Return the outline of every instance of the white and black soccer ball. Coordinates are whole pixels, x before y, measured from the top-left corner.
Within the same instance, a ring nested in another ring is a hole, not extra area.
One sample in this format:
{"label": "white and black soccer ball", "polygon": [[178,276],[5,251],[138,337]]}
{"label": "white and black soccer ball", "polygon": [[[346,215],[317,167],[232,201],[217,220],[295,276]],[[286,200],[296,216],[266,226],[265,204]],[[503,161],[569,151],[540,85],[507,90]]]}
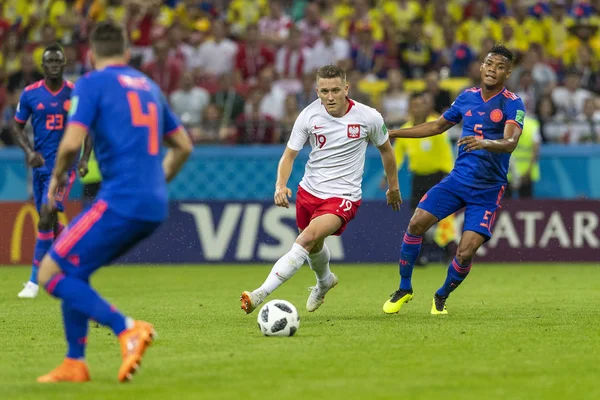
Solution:
{"label": "white and black soccer ball", "polygon": [[298,312],[295,306],[290,302],[283,300],[273,300],[266,303],[258,312],[257,320],[259,328],[265,336],[293,336],[299,328],[300,320]]}

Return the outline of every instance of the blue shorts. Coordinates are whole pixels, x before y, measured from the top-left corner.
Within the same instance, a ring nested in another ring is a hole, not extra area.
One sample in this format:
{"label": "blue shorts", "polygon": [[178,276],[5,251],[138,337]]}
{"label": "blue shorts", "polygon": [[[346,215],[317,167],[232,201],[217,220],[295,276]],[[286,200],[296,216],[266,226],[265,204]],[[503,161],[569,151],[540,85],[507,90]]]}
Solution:
{"label": "blue shorts", "polygon": [[497,210],[505,190],[505,186],[498,186],[486,189],[477,189],[467,186],[450,176],[448,176],[428,191],[421,200],[418,207],[432,214],[437,218],[441,220],[465,207],[465,213],[463,231],[473,231],[482,235],[486,242],[490,239],[492,235],[491,231],[495,220]]}
{"label": "blue shorts", "polygon": [[[33,175],[33,193],[35,205],[39,215],[42,205],[48,203],[48,191],[51,178],[51,175],[45,171],[34,170]],[[71,189],[76,177],[76,172],[73,170],[69,172],[69,178],[67,186],[59,193],[55,197],[57,210],[60,212],[64,212],[64,204],[67,200]]]}
{"label": "blue shorts", "polygon": [[111,263],[141,241],[150,235],[160,226],[161,222],[137,220],[130,219],[115,213],[105,201],[99,199],[89,208],[76,217],[54,243],[50,251],[50,256],[55,260],[66,275],[85,280],[100,267]]}

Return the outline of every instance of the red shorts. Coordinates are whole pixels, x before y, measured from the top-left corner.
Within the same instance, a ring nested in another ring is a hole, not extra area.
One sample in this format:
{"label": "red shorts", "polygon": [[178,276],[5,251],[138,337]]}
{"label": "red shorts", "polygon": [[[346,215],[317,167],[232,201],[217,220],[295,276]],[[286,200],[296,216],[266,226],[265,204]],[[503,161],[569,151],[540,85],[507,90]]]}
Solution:
{"label": "red shorts", "polygon": [[309,224],[311,220],[319,216],[327,214],[337,215],[342,221],[342,226],[333,235],[339,236],[345,230],[348,223],[355,218],[356,213],[362,201],[353,202],[347,199],[336,197],[325,199],[321,199],[311,194],[299,186],[297,191],[296,210],[296,219],[298,228],[304,230]]}

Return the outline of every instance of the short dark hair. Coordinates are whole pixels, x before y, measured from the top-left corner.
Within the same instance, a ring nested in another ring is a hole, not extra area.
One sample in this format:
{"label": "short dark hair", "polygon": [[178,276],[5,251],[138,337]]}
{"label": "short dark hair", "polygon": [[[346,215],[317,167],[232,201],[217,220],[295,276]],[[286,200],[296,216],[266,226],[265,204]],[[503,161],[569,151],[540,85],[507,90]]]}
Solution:
{"label": "short dark hair", "polygon": [[321,78],[322,79],[330,79],[340,77],[345,83],[346,79],[346,71],[342,68],[336,65],[327,65],[320,68],[317,72],[317,79]]}
{"label": "short dark hair", "polygon": [[488,54],[495,54],[503,56],[511,62],[513,62],[515,57],[513,52],[507,47],[502,44],[496,44],[489,50]]}
{"label": "short dark hair", "polygon": [[58,43],[56,42],[46,47],[43,54],[44,54],[49,51],[55,51],[60,52],[64,54],[64,50],[62,46]]}
{"label": "short dark hair", "polygon": [[110,21],[102,21],[96,26],[91,34],[90,41],[95,54],[99,57],[103,58],[121,56],[125,54],[127,43],[127,39],[124,28],[118,23]]}

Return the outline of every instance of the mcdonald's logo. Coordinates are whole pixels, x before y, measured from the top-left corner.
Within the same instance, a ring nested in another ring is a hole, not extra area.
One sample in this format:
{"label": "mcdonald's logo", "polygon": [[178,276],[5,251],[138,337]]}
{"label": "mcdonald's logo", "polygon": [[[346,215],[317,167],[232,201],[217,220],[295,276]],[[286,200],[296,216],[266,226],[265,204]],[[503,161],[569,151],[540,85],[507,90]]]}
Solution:
{"label": "mcdonald's logo", "polygon": [[[10,245],[8,251],[8,260],[6,260],[6,254],[0,257],[0,263],[8,261],[12,264],[30,264],[33,251],[33,245],[38,232],[37,226],[39,222],[39,216],[33,204],[29,203],[5,203],[2,208],[8,218],[8,223],[4,224],[5,227],[12,230],[0,232],[0,236],[4,236],[8,240],[8,232],[10,232]],[[68,221],[67,214],[74,217],[81,209],[79,202],[67,202],[66,207],[66,213],[58,213],[58,219],[62,224],[67,225]],[[14,219],[10,217],[14,214]],[[28,248],[31,244],[31,249]]]}

